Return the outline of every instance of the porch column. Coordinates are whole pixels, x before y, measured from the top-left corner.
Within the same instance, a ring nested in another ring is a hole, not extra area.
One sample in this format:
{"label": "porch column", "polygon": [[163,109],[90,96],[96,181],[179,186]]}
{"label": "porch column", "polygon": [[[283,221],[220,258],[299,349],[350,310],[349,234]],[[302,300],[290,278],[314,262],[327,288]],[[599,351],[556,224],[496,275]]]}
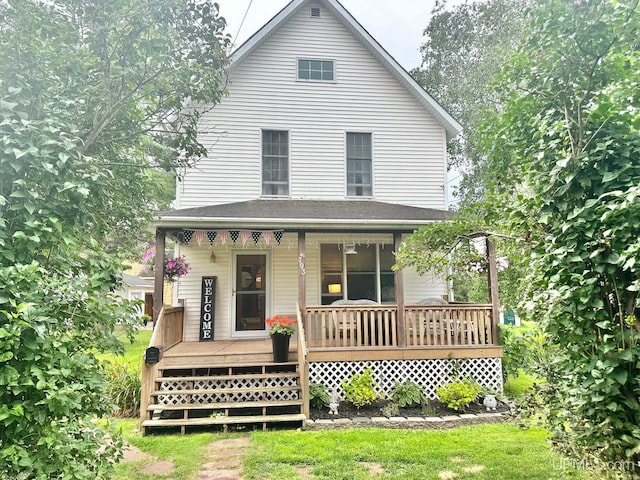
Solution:
{"label": "porch column", "polygon": [[305,330],[307,330],[308,326],[305,319],[306,303],[306,232],[300,230],[298,233],[298,305],[302,316],[301,320],[305,322]]}
{"label": "porch column", "polygon": [[155,247],[156,254],[155,258],[154,275],[153,311],[152,317],[154,329],[158,318],[158,317],[164,303],[164,277],[165,233],[163,229],[156,228]]}
{"label": "porch column", "polygon": [[[395,300],[397,307],[397,322],[398,344],[399,347],[404,347],[406,344],[406,340],[404,316],[404,298],[403,275],[403,271],[399,269],[396,270],[394,275],[395,285]],[[401,232],[394,232],[394,251],[398,253],[402,240],[402,236]]]}
{"label": "porch column", "polygon": [[494,344],[499,344],[498,333],[498,329],[500,310],[500,306],[498,288],[498,280],[497,271],[496,252],[495,247],[487,236],[486,241],[487,262],[488,268],[488,281],[489,297],[491,305],[492,315],[492,322],[491,326],[492,336],[494,340]]}

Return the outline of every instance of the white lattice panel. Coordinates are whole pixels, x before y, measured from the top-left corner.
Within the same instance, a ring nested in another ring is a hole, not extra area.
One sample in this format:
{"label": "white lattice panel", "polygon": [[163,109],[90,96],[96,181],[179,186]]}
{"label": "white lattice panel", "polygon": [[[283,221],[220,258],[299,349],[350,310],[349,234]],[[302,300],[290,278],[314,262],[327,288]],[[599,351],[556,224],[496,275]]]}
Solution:
{"label": "white lattice panel", "polygon": [[[191,389],[191,382],[187,381],[177,381],[174,380],[161,382],[159,390],[163,391],[172,392]],[[173,394],[171,395],[158,395],[157,399],[159,404],[164,405],[175,405],[188,403],[189,395],[181,395]]]}
{"label": "white lattice panel", "polygon": [[[215,403],[224,402],[226,399],[226,393],[204,393],[202,394],[193,394],[191,400],[192,403]],[[224,380],[199,380],[193,382],[193,390],[213,390],[225,388],[228,383]]]}
{"label": "white lattice panel", "polygon": [[479,385],[499,392],[503,390],[502,375],[502,366],[500,358],[478,358],[474,359],[439,359],[405,360],[362,361],[346,362],[310,362],[309,367],[310,381],[320,383],[328,387],[331,392],[335,387],[344,400],[341,382],[355,374],[362,374],[368,365],[371,369],[377,385],[377,394],[383,398],[389,398],[390,394],[395,386],[395,382],[402,382],[410,380],[423,387],[428,398],[436,399],[435,388],[451,381],[456,373],[459,378],[470,378],[476,381]]}

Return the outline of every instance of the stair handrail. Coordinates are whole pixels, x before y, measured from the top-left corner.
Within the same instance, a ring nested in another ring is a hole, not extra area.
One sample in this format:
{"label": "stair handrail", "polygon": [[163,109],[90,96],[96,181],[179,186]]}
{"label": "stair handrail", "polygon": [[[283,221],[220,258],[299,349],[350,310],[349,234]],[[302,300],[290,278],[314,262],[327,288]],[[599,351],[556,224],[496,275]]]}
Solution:
{"label": "stair handrail", "polygon": [[[141,386],[140,409],[139,416],[141,425],[140,427],[144,435],[145,430],[142,426],[142,422],[147,419],[147,409],[150,403],[150,395],[154,388],[154,383],[158,370],[157,363],[150,364],[145,362],[144,357],[140,360],[142,364],[141,369]],[[149,342],[148,347],[158,346],[162,346],[164,342],[164,315],[165,309],[162,305]]]}
{"label": "stair handrail", "polygon": [[304,326],[300,307],[297,303],[296,307],[297,323],[298,327],[297,338],[297,345],[299,369],[303,404],[303,413],[307,419],[309,416],[309,399],[309,368],[307,359],[308,351]]}

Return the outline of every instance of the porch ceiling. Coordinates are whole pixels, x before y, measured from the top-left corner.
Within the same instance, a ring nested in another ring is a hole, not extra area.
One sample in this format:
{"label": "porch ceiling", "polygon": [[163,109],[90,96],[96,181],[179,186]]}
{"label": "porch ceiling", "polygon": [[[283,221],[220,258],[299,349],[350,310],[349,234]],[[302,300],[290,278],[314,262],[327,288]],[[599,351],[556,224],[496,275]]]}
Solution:
{"label": "porch ceiling", "polygon": [[232,227],[237,228],[307,230],[325,231],[329,230],[344,231],[364,230],[373,231],[412,231],[431,222],[445,220],[451,217],[451,212],[368,200],[304,200],[282,199],[258,199],[247,201],[160,212],[155,217],[155,226],[170,228],[219,228]]}

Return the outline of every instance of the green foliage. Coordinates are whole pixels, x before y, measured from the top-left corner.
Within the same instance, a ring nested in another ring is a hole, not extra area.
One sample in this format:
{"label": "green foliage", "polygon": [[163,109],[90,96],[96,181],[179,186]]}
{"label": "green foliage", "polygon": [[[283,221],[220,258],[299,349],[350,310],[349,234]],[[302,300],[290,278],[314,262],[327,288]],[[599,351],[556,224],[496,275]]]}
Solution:
{"label": "green foliage", "polygon": [[100,479],[109,476],[120,445],[117,438],[92,424],[95,418],[112,413],[105,389],[105,374],[96,355],[123,350],[113,331],[117,322],[129,333],[140,322],[135,304],[114,295],[120,286],[121,261],[144,232],[153,208],[163,206],[169,198],[156,189],[163,181],[149,170],[191,165],[205,152],[196,137],[194,126],[201,112],[189,105],[220,99],[226,40],[222,33],[225,24],[214,5],[194,0],[123,1],[105,2],[96,0],[44,2],[30,1],[4,2],[0,8],[0,216],[0,478],[41,479]]}
{"label": "green foliage", "polygon": [[421,47],[422,66],[411,71],[412,76],[450,113],[462,124],[464,130],[448,144],[449,166],[464,174],[456,196],[465,205],[481,196],[485,171],[484,166],[486,158],[481,148],[482,136],[478,128],[484,115],[495,110],[502,100],[495,92],[489,91],[487,87],[501,70],[518,44],[524,25],[524,6],[531,2],[527,0],[489,0],[459,3],[455,5],[437,1],[431,13],[429,23],[424,32],[425,41]]}
{"label": "green foliage", "polygon": [[639,2],[569,2],[550,0],[537,2],[528,13],[527,37],[516,57],[511,59],[501,81],[504,109],[499,120],[486,125],[487,152],[494,179],[488,191],[498,214],[509,230],[526,242],[531,252],[529,268],[533,312],[542,319],[550,343],[558,347],[553,357],[539,369],[546,381],[537,392],[538,405],[553,434],[553,442],[564,454],[580,460],[640,463],[640,402],[640,319],[637,300],[640,289],[640,188],[640,98],[637,93],[640,65],[637,32],[640,16]]}
{"label": "green foliage", "polygon": [[531,323],[524,326],[518,327],[506,325],[500,325],[499,336],[500,334],[500,343],[503,347],[503,356],[502,360],[503,374],[506,380],[508,375],[516,379],[522,370],[529,374],[534,374],[536,370],[537,365],[541,362],[555,350],[553,345],[548,345],[548,337],[539,325]]}
{"label": "green foliage", "polygon": [[106,392],[116,410],[116,415],[123,417],[135,417],[139,416],[141,385],[141,378],[140,365],[135,366],[125,362],[111,362],[106,366],[107,384]]}
{"label": "green foliage", "polygon": [[381,411],[382,415],[386,417],[390,417],[399,416],[400,412],[400,407],[397,403],[391,402],[382,407]]}
{"label": "green foliage", "polygon": [[464,411],[472,402],[476,401],[482,390],[478,384],[468,379],[464,379],[460,381],[452,382],[436,388],[436,393],[441,402],[445,404],[450,408],[457,411]]}
{"label": "green foliage", "polygon": [[368,366],[361,375],[356,374],[342,381],[342,387],[344,391],[346,400],[352,403],[357,408],[372,404],[377,398],[377,394],[375,390],[377,385],[372,376],[372,371]]}
{"label": "green foliage", "polygon": [[325,385],[318,383],[314,382],[310,382],[309,387],[309,398],[310,408],[321,409],[325,408],[329,406],[330,399],[328,389]]}
{"label": "green foliage", "polygon": [[400,407],[409,407],[418,406],[426,404],[428,400],[422,387],[411,381],[409,380],[402,383],[396,382],[393,390],[391,393],[391,400]]}

